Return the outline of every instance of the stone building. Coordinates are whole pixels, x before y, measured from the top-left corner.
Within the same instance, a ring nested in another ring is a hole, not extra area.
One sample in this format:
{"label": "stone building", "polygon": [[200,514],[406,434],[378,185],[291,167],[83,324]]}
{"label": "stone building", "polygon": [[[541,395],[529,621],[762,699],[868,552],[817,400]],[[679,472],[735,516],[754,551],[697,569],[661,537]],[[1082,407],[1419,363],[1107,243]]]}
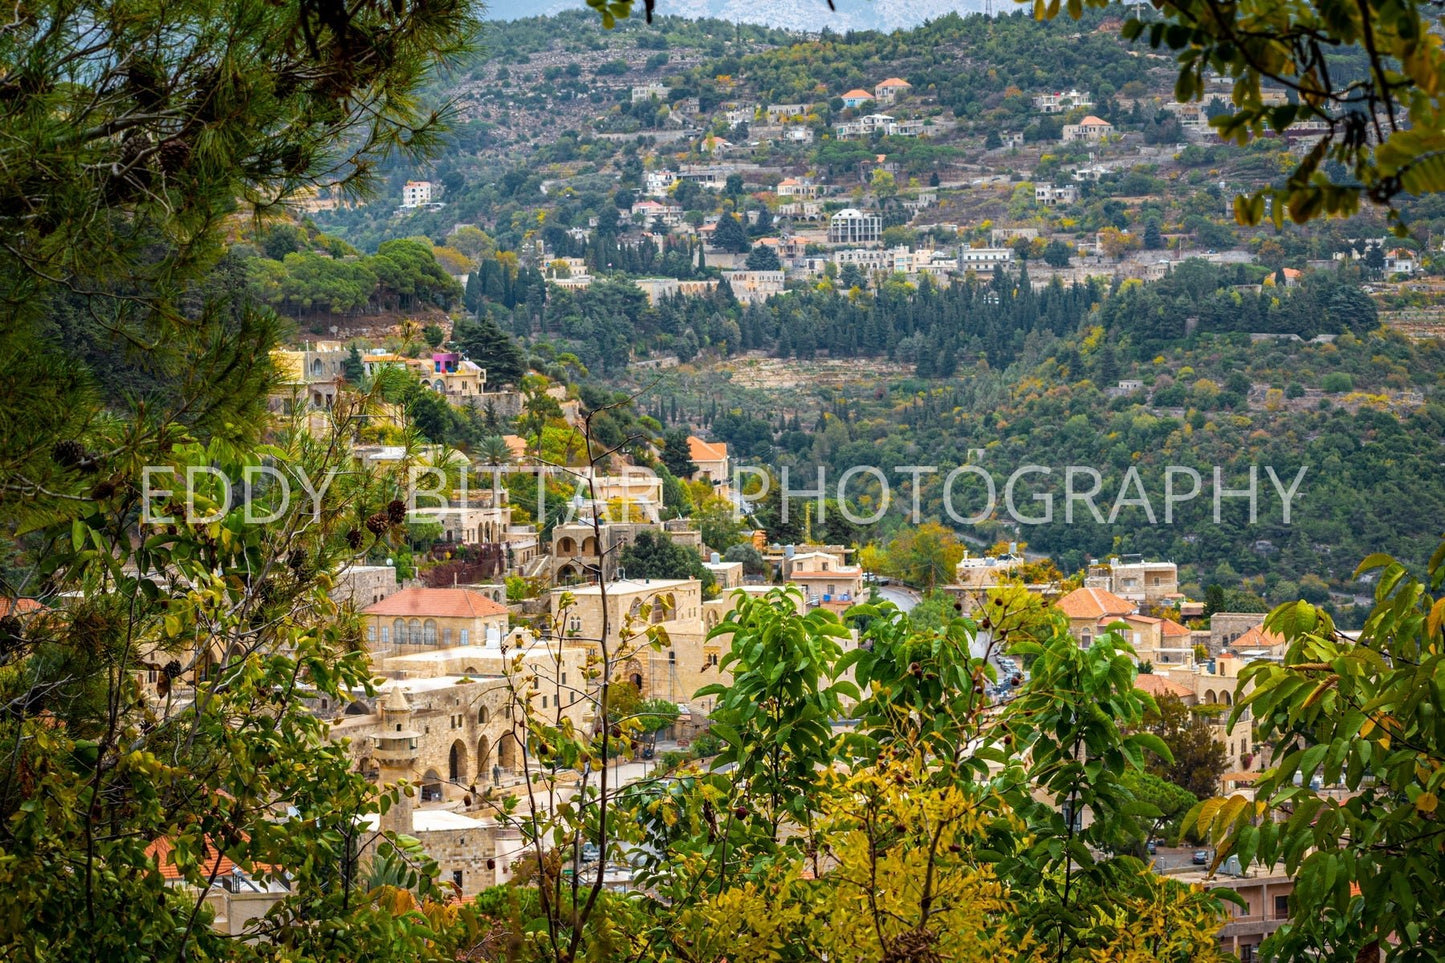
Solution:
{"label": "stone building", "polygon": [[403,654],[470,645],[497,644],[508,632],[509,616],[507,609],[482,593],[464,588],[407,588],[363,609],[368,647],[374,656],[384,654]]}
{"label": "stone building", "polygon": [[338,572],[335,585],[330,593],[331,598],[338,603],[348,603],[356,607],[361,608],[380,602],[399,590],[395,567],[390,565],[360,565],[352,564]]}

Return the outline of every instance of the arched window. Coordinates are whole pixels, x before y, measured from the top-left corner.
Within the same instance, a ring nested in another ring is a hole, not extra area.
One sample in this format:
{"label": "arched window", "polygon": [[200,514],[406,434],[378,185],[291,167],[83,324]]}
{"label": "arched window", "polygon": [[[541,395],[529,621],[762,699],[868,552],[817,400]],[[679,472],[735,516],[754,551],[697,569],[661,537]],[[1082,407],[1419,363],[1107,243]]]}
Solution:
{"label": "arched window", "polygon": [[381,631],[381,643],[384,645],[389,644],[390,640],[390,628],[386,626],[382,626]]}
{"label": "arched window", "polygon": [[438,640],[437,627],[437,623],[433,620],[429,619],[425,622],[424,631],[424,643],[428,645],[435,646]]}
{"label": "arched window", "polygon": [[421,644],[423,640],[421,621],[417,619],[410,619],[407,627],[408,639],[408,644],[417,645]]}
{"label": "arched window", "polygon": [[406,624],[403,619],[398,618],[393,621],[393,633],[396,644],[401,645],[407,644],[407,633]]}
{"label": "arched window", "polygon": [[478,723],[484,725],[488,723],[490,717],[488,708],[485,706],[481,706],[478,711]]}

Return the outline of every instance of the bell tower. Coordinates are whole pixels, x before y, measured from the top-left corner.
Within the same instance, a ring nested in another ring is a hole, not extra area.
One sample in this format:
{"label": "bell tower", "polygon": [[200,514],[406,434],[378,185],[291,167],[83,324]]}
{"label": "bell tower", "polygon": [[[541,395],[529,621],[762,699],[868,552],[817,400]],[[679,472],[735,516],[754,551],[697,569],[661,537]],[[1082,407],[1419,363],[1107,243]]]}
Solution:
{"label": "bell tower", "polygon": [[[393,686],[382,703],[381,720],[382,730],[373,737],[374,745],[373,756],[378,766],[378,786],[389,787],[402,783],[414,787],[419,733],[411,728],[412,707],[400,687]],[[413,831],[413,813],[416,799],[402,792],[380,819],[380,828],[401,835],[411,835]]]}

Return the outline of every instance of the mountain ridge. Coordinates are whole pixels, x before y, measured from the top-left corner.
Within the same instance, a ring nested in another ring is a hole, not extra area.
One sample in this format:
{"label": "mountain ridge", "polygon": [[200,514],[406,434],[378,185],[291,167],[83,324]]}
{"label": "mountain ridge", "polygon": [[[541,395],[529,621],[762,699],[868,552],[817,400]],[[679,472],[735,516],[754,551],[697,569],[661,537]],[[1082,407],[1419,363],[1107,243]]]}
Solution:
{"label": "mountain ridge", "polygon": [[[829,10],[826,0],[684,0],[680,2],[660,0],[655,11],[656,15],[675,16],[690,19],[712,18],[813,33],[827,27],[839,33],[854,30],[890,31],[909,28],[954,12],[962,14],[985,11],[987,0],[834,0],[837,10]],[[552,0],[540,4],[517,0],[492,0],[484,14],[488,20],[512,20],[551,15],[571,10],[588,9],[585,0]],[[641,17],[641,3],[633,14]]]}

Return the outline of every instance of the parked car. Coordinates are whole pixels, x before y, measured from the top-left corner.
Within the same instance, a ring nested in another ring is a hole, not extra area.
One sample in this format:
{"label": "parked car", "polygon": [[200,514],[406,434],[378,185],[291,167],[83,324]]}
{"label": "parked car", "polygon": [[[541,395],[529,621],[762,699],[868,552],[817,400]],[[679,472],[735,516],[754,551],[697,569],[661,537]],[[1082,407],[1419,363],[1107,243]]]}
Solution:
{"label": "parked car", "polygon": [[1146,850],[1149,855],[1153,855],[1157,854],[1157,841],[1153,839],[1149,839],[1146,844]]}
{"label": "parked car", "polygon": [[1192,863],[1195,865],[1207,865],[1210,860],[1209,854],[1207,850],[1195,850],[1192,855]]}

